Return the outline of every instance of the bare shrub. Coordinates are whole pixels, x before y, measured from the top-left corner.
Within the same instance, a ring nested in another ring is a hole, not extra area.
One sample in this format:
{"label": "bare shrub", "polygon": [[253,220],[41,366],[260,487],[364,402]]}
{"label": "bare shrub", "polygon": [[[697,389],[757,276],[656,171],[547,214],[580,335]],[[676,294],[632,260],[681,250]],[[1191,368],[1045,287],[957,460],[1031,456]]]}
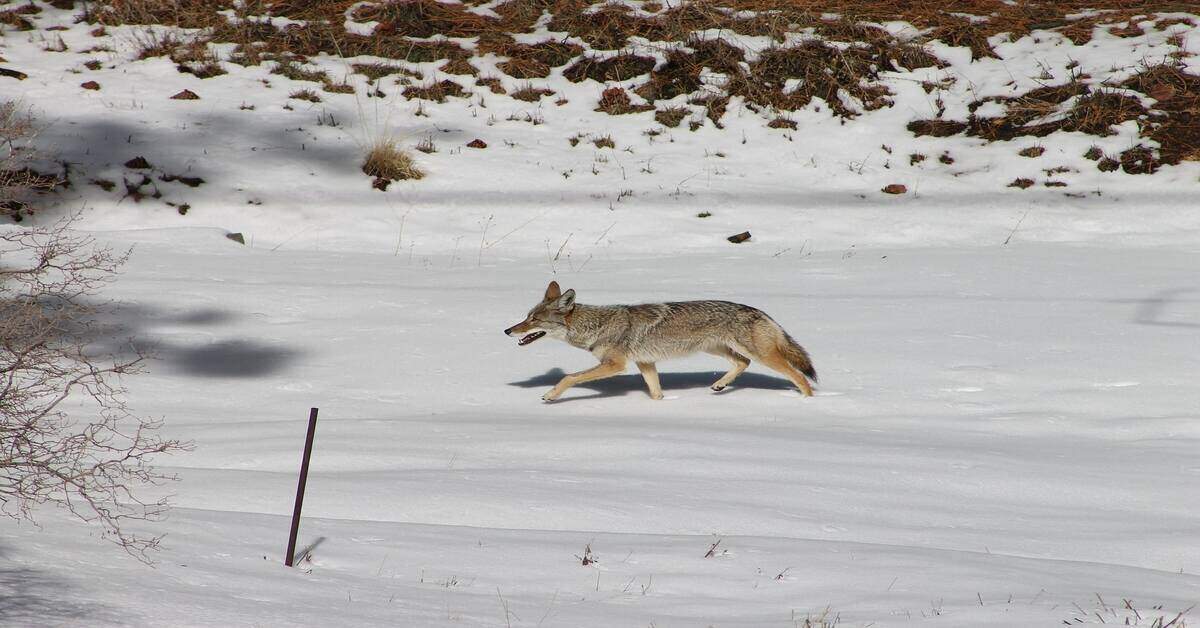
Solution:
{"label": "bare shrub", "polygon": [[161,423],[133,415],[126,405],[122,377],[139,372],[145,356],[133,346],[125,356],[108,355],[96,349],[98,318],[105,308],[96,304],[95,296],[113,277],[128,255],[95,245],[92,239],[70,231],[74,216],[49,226],[0,231],[0,444],[0,513],[35,522],[35,509],[42,504],[53,504],[103,528],[105,537],[143,561],[148,561],[147,551],[156,547],[160,538],[135,535],[126,525],[131,521],[156,519],[166,511],[166,499],[144,501],[134,492],[142,485],[174,479],[155,471],[149,464],[153,455],[188,449],[188,444],[156,436]]}
{"label": "bare shrub", "polygon": [[58,176],[39,173],[33,169],[34,157],[32,142],[37,130],[33,116],[14,102],[0,102],[0,217],[6,216],[18,222],[33,212],[30,202],[33,195],[51,190],[63,182]]}

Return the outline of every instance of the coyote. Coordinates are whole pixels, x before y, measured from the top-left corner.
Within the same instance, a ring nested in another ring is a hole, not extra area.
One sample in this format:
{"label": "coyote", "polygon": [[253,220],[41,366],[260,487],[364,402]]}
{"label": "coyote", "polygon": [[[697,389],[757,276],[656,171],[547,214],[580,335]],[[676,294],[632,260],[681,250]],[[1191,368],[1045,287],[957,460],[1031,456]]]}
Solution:
{"label": "coyote", "polygon": [[817,375],[808,355],[775,321],[758,309],[727,301],[694,301],[651,304],[592,306],[576,303],[574,289],[561,292],[558,283],[551,281],[542,300],[530,310],[525,320],[505,330],[506,335],[522,334],[517,345],[524,346],[548,335],[590,352],[601,361],[596,367],[564,376],[557,385],[543,396],[544,401],[553,401],[573,385],[621,374],[626,369],[628,360],[636,363],[654,400],[663,398],[655,363],[659,360],[704,352],[723,357],[732,362],[732,368],[710,387],[715,391],[721,391],[748,367],[751,356],[786,376],[807,396],[813,395],[807,378],[817,382]]}

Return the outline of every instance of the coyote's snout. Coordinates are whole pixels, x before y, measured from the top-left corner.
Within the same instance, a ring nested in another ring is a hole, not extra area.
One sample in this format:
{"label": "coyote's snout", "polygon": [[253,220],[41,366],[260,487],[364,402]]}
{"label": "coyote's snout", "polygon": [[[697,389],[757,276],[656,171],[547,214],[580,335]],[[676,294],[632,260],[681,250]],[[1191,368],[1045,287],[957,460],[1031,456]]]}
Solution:
{"label": "coyote's snout", "polygon": [[704,352],[723,357],[732,362],[732,368],[712,385],[712,390],[721,391],[744,371],[753,357],[786,376],[807,396],[813,395],[808,379],[816,381],[817,376],[807,352],[764,312],[748,306],[724,301],[693,301],[652,304],[592,306],[576,303],[574,290],[561,291],[559,285],[552,280],[540,302],[531,309],[524,320],[503,331],[508,336],[519,336],[518,345],[525,346],[547,335],[591,352],[601,363],[592,369],[567,375],[542,398],[551,402],[573,385],[621,374],[630,360],[636,363],[653,399],[662,399],[662,394],[655,364],[659,360]]}

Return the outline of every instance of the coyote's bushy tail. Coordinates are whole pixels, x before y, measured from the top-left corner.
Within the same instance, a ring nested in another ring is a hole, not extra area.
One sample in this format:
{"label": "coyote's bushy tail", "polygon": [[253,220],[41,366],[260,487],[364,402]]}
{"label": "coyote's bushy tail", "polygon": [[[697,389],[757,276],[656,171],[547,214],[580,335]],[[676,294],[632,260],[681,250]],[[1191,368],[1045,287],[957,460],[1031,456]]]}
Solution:
{"label": "coyote's bushy tail", "polygon": [[779,348],[785,359],[794,367],[814,382],[818,381],[818,377],[810,358],[805,349],[797,343],[785,332],[783,340]]}

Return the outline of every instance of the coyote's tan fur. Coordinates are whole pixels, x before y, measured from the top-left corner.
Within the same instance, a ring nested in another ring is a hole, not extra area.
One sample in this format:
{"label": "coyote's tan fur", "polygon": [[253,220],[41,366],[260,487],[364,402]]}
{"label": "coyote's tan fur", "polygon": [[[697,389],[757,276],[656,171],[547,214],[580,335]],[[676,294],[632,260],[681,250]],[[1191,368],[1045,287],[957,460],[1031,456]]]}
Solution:
{"label": "coyote's tan fur", "polygon": [[552,402],[571,386],[623,373],[630,361],[636,363],[653,399],[662,399],[662,393],[655,364],[659,360],[704,352],[724,357],[732,363],[732,368],[712,385],[712,390],[721,391],[742,373],[754,358],[787,377],[807,396],[813,395],[808,379],[816,381],[816,373],[806,351],[766,314],[749,306],[723,301],[693,301],[635,305],[592,306],[576,303],[574,289],[562,293],[557,282],[550,282],[543,299],[530,310],[525,320],[505,330],[506,335],[521,334],[519,345],[526,345],[546,335],[566,341],[573,346],[587,350],[600,360],[600,364],[587,370],[567,375],[542,398]]}

